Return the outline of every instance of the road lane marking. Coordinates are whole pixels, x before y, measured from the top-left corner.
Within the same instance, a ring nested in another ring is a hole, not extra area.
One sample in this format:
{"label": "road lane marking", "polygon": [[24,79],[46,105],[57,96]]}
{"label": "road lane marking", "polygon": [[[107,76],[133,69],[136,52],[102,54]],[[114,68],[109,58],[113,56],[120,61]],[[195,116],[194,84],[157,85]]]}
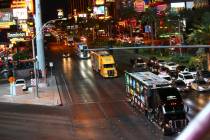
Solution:
{"label": "road lane marking", "polygon": [[70,92],[67,86],[66,80],[64,78],[63,74],[61,74],[62,80],[64,81],[64,85],[67,91],[67,94],[69,98],[71,103],[73,102],[72,98],[70,94]]}

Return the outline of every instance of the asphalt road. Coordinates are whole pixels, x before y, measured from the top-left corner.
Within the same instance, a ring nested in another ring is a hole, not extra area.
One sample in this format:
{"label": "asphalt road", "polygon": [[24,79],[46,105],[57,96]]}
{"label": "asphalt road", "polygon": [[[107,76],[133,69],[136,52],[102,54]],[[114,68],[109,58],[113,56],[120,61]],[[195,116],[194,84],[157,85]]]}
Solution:
{"label": "asphalt road", "polygon": [[[120,71],[120,76],[117,78],[106,79],[102,78],[99,74],[94,72],[92,69],[90,60],[84,60],[80,59],[74,54],[72,50],[64,49],[60,46],[59,52],[57,46],[54,46],[57,53],[54,54],[53,57],[57,61],[54,61],[56,66],[54,70],[56,74],[59,85],[60,90],[63,94],[62,99],[64,107],[69,112],[68,116],[72,125],[70,130],[69,130],[72,135],[72,138],[76,139],[99,140],[113,140],[120,139],[135,140],[139,139],[150,140],[169,140],[175,137],[164,137],[160,129],[153,124],[147,120],[143,114],[138,112],[131,106],[127,103],[125,93],[124,78],[123,74],[124,68],[128,66],[128,63],[123,59],[127,59],[122,55],[117,56],[121,58],[121,62],[118,63],[118,68]],[[71,56],[68,58],[62,58],[62,54],[67,52],[71,53]]]}

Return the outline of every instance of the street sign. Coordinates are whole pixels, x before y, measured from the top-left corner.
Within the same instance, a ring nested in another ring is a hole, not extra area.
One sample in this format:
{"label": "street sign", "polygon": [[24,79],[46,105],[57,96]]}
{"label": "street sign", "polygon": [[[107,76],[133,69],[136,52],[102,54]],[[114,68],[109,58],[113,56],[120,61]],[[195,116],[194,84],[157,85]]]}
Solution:
{"label": "street sign", "polygon": [[153,31],[151,29],[151,26],[147,25],[145,27],[145,32],[149,33],[149,32]]}

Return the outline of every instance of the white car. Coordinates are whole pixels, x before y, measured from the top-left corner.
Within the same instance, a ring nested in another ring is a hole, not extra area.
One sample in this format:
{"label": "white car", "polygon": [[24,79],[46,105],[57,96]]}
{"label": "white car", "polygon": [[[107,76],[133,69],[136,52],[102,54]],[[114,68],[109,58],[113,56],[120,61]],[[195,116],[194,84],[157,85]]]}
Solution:
{"label": "white car", "polygon": [[15,83],[15,86],[21,86],[23,90],[27,90],[26,82],[25,79],[17,79]]}
{"label": "white car", "polygon": [[183,80],[186,85],[189,86],[190,86],[193,81],[195,80],[192,73],[188,72],[182,72],[178,74],[178,76],[177,80]]}
{"label": "white car", "polygon": [[157,60],[156,63],[158,66],[163,67],[165,64],[166,66],[166,61],[161,59],[159,60]]}
{"label": "white car", "polygon": [[170,71],[176,71],[176,69],[178,65],[179,64],[177,64],[174,62],[169,62],[164,65],[164,67],[168,69]]}
{"label": "white car", "polygon": [[200,80],[194,80],[191,85],[191,88],[197,91],[201,91],[199,92],[205,91],[209,91],[210,89],[210,84],[203,79],[198,79]]}

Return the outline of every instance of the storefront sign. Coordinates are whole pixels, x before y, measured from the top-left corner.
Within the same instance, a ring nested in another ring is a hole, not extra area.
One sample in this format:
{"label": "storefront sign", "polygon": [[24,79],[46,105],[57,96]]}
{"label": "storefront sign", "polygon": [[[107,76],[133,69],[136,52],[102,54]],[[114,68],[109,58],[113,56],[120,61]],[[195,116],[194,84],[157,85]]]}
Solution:
{"label": "storefront sign", "polygon": [[17,17],[19,19],[28,19],[28,15],[27,8],[15,8],[17,9],[13,9],[13,17]]}
{"label": "storefront sign", "polygon": [[26,33],[24,32],[9,32],[11,33],[7,33],[7,37],[10,38],[22,38],[26,36]]}

